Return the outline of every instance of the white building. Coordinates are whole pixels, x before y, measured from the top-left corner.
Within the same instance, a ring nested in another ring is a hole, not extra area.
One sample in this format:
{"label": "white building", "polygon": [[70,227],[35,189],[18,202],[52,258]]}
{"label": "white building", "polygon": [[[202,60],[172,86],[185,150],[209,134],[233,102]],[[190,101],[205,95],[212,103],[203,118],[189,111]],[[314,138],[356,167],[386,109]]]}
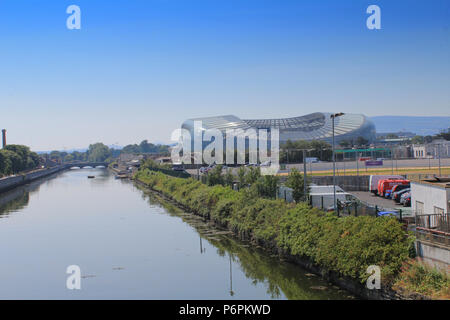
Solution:
{"label": "white building", "polygon": [[443,158],[450,158],[450,141],[443,139],[438,139],[426,144],[417,145],[413,145],[412,150],[413,148],[413,154],[414,158],[432,158],[436,159],[440,157]]}
{"label": "white building", "polygon": [[412,210],[418,214],[441,214],[450,212],[450,178],[434,178],[436,179],[431,179],[416,181],[411,181],[411,202]]}

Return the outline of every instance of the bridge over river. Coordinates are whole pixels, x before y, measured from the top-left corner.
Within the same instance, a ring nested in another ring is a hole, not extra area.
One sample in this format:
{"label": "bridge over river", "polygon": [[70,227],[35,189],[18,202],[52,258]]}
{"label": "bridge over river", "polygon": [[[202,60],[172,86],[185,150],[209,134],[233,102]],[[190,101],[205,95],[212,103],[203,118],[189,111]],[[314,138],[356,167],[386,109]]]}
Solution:
{"label": "bridge over river", "polygon": [[64,164],[66,168],[80,168],[80,169],[89,167],[93,168],[106,167],[104,168],[108,167],[108,163],[104,162],[91,162],[87,161],[89,162],[74,162],[66,163]]}

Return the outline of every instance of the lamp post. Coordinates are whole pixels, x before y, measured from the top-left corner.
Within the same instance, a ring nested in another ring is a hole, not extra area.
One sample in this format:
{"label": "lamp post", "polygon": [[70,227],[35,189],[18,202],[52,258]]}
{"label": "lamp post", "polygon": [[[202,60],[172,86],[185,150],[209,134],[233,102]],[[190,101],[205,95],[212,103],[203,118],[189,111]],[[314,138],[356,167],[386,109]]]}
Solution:
{"label": "lamp post", "polygon": [[342,113],[337,113],[333,114],[330,116],[332,120],[332,150],[333,170],[333,199],[334,209],[337,213],[339,217],[339,213],[337,209],[336,194],[336,183],[335,170],[336,166],[335,155],[335,118],[336,118],[345,114],[341,112]]}
{"label": "lamp post", "polygon": [[440,144],[437,144],[438,150],[438,159],[439,173],[440,178],[441,176],[441,159]]}

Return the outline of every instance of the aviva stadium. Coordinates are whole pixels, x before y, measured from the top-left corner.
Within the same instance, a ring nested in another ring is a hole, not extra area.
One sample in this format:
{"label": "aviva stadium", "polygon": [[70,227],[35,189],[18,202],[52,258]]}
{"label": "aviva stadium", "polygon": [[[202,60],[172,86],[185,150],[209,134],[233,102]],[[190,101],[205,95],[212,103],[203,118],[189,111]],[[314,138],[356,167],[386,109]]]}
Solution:
{"label": "aviva stadium", "polygon": [[[275,128],[279,129],[280,139],[280,144],[287,141],[308,140],[321,140],[331,142],[332,138],[332,124],[331,113],[317,112],[302,116],[290,118],[268,119],[241,119],[233,115],[218,116],[190,119],[186,121],[182,124],[182,128],[194,133],[194,122],[201,122],[201,130],[218,129],[225,134],[226,130],[233,129],[266,129]],[[362,137],[370,141],[375,140],[375,126],[367,117],[361,114],[345,114],[335,119],[335,138],[336,144],[343,140],[350,140]]]}

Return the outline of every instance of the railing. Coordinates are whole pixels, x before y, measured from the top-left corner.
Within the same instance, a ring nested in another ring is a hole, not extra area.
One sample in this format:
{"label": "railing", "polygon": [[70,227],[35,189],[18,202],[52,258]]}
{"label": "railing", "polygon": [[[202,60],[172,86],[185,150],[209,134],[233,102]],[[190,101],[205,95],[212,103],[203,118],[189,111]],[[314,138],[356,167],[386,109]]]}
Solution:
{"label": "railing", "polygon": [[425,228],[427,229],[431,229],[444,232],[450,232],[450,213],[444,213],[440,214],[416,214],[416,223],[417,227]]}
{"label": "railing", "polygon": [[442,214],[416,214],[416,238],[421,239],[450,246],[450,213],[444,213]]}

